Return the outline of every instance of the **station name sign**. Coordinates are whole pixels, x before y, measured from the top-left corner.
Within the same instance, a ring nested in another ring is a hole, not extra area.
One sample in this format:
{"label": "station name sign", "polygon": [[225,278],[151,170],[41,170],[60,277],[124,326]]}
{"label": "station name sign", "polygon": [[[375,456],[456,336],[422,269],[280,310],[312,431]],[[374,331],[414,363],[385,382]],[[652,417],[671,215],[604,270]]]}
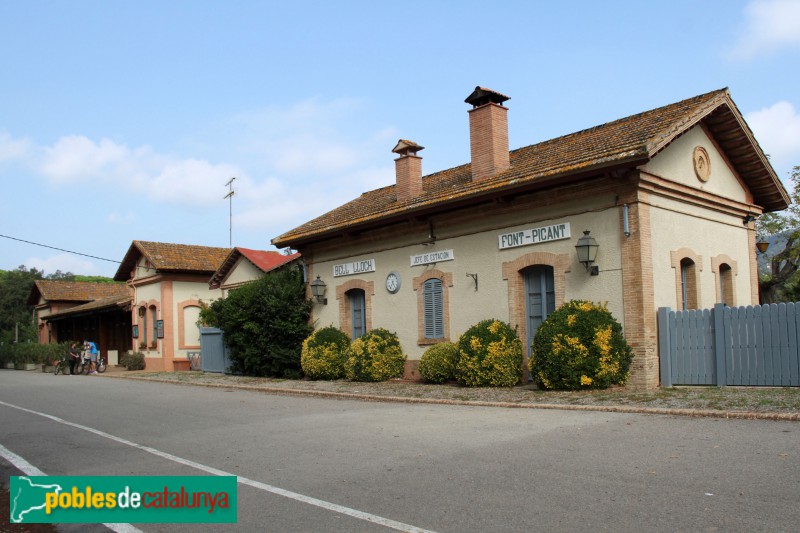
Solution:
{"label": "station name sign", "polygon": [[536,244],[544,242],[566,239],[571,238],[570,222],[558,224],[508,233],[504,233],[498,236],[499,248],[503,249]]}
{"label": "station name sign", "polygon": [[374,272],[376,268],[374,259],[367,259],[365,260],[340,264],[333,266],[333,276],[336,277],[346,276],[370,272]]}
{"label": "station name sign", "polygon": [[454,261],[454,251],[450,249],[436,252],[432,252],[410,256],[410,266],[418,266],[447,261]]}

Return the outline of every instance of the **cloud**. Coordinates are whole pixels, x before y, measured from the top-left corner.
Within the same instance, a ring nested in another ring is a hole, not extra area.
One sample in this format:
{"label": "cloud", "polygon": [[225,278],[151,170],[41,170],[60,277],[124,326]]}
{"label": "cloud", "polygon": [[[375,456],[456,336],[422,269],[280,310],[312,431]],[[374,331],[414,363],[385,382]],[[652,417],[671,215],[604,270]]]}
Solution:
{"label": "cloud", "polygon": [[800,3],[796,0],[753,0],[744,9],[744,29],[740,32],[738,41],[733,47],[729,54],[730,58],[736,60],[750,60],[757,56],[768,54],[787,47],[800,47]]}
{"label": "cloud", "polygon": [[746,114],[746,119],[765,153],[769,154],[773,165],[780,175],[790,170],[792,166],[800,165],[800,116],[792,103],[780,101],[767,108]]}
{"label": "cloud", "polygon": [[0,132],[0,163],[7,161],[17,160],[22,159],[27,156],[31,148],[31,144],[28,140],[22,139],[13,139],[8,133]]}
{"label": "cloud", "polygon": [[154,201],[180,205],[207,206],[218,202],[223,194],[222,184],[230,177],[244,174],[240,168],[231,164],[216,164],[197,158],[181,158],[156,153],[152,148],[144,146],[133,149],[105,138],[96,142],[84,136],[69,136],[60,138],[52,147],[43,148],[43,157],[38,169],[52,184],[63,185],[79,183],[92,183],[121,188],[130,192],[146,196]]}
{"label": "cloud", "polygon": [[[228,125],[237,141],[237,149],[243,153],[255,158],[273,174],[284,176],[306,175],[320,179],[330,179],[338,174],[347,173],[361,166],[377,153],[388,153],[390,140],[383,138],[394,130],[385,128],[374,134],[369,133],[371,125],[361,123],[363,119],[369,120],[365,105],[354,99],[331,99],[311,98],[285,107],[271,106],[233,117]],[[381,139],[382,145],[375,146],[376,139]]]}

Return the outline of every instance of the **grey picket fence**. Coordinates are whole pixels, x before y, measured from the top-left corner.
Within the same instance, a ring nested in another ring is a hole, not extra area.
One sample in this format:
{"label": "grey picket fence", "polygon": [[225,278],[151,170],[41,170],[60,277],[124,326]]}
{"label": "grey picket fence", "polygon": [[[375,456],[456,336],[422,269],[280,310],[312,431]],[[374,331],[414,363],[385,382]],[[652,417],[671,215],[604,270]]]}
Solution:
{"label": "grey picket fence", "polygon": [[759,306],[727,307],[718,303],[713,309],[677,311],[665,307],[658,310],[658,328],[661,382],[662,386],[683,385],[800,386],[800,303],[783,303]]}

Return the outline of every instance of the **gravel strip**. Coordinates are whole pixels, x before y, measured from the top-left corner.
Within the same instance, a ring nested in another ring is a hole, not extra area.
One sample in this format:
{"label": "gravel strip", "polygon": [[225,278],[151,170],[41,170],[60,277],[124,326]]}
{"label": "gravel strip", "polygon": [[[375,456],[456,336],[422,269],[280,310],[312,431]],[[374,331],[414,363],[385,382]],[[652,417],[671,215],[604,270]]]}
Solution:
{"label": "gravel strip", "polygon": [[726,418],[800,421],[800,388],[754,387],[682,387],[639,390],[621,387],[600,391],[539,391],[528,385],[505,388],[470,388],[452,384],[437,385],[396,380],[378,383],[270,379],[197,372],[123,372],[105,373],[105,377],[145,380],[222,388],[235,388],[275,394],[312,396],[353,400],[523,408],[562,409]]}

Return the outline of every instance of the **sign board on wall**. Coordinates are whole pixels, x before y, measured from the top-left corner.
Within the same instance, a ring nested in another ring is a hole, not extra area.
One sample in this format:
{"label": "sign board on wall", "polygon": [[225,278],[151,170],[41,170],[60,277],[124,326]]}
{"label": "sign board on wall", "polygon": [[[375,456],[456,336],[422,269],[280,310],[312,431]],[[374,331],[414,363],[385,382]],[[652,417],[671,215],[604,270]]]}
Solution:
{"label": "sign board on wall", "polygon": [[374,272],[376,268],[374,259],[367,259],[365,260],[340,264],[333,266],[333,276],[336,277],[346,276],[370,272]]}
{"label": "sign board on wall", "polygon": [[501,234],[498,237],[499,248],[503,249],[536,244],[544,242],[566,239],[571,238],[570,224],[569,222]]}
{"label": "sign board on wall", "polygon": [[410,266],[419,266],[434,263],[454,260],[454,251],[451,249],[436,252],[432,252],[410,256]]}

